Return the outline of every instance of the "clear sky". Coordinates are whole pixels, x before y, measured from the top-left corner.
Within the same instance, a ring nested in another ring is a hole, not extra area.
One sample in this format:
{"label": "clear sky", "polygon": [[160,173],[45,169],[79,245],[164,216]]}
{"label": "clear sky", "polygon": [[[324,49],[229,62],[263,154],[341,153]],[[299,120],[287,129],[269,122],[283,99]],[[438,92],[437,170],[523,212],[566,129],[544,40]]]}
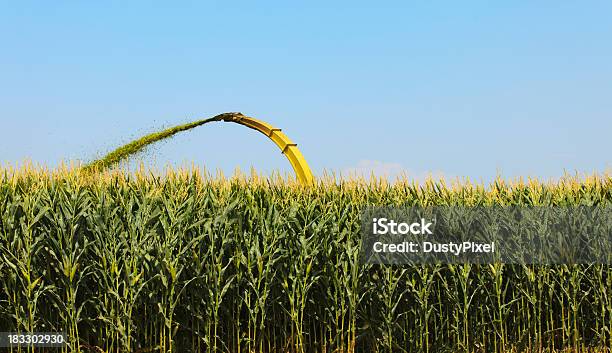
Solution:
{"label": "clear sky", "polygon": [[[498,174],[505,177],[528,176],[551,178],[567,172],[604,172],[612,166],[612,1],[440,1],[358,2],[354,1],[204,2],[55,2],[2,2],[0,14],[0,162],[16,163],[29,160],[55,167],[62,160],[91,159],[147,132],[227,111],[239,111],[279,126],[297,143],[316,174],[322,171],[396,173],[403,171],[417,178],[426,174],[463,176],[486,181]],[[232,124],[207,125],[153,148],[143,156],[150,164],[195,164],[232,173],[233,168],[290,171],[290,166],[272,143],[251,130]]]}

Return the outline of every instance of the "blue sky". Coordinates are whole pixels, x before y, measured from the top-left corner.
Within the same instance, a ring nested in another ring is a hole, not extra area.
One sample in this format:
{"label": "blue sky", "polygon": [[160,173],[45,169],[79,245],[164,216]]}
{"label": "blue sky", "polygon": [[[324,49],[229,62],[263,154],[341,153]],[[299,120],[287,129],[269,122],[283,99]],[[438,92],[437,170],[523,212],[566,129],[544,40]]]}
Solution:
{"label": "blue sky", "polygon": [[[61,160],[90,159],[150,131],[227,111],[239,111],[281,127],[298,144],[316,174],[322,171],[396,173],[403,171],[418,178],[426,174],[467,177],[486,181],[499,174],[505,177],[530,176],[553,179],[566,172],[602,172],[612,167],[612,40],[611,1],[520,1],[318,2],[131,2],[55,2],[49,5],[4,2],[0,10],[0,162],[16,163],[29,160],[55,167]],[[152,148],[142,158],[152,165],[198,165],[230,172],[235,168],[290,172],[289,164],[270,141],[245,127],[217,124],[203,127]]]}

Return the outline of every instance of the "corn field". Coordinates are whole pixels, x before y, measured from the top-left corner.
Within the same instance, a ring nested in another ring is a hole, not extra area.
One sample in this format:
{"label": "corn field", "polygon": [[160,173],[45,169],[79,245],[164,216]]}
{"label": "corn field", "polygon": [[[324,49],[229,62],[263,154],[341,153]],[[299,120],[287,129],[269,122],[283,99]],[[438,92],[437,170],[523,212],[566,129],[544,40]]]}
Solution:
{"label": "corn field", "polygon": [[454,184],[431,180],[419,185],[403,179],[391,184],[381,180],[319,180],[314,187],[304,187],[289,179],[256,177],[211,177],[195,171],[170,171],[162,176],[149,173],[124,174],[116,171],[88,177],[71,170],[0,169],[0,332],[66,332],[69,345],[53,351],[88,352],[459,352],[609,352],[612,345],[612,266],[603,265],[544,266],[522,265],[435,265],[415,267],[360,264],[360,212],[365,206],[380,205],[530,205],[609,205],[612,201],[612,180],[609,176],[567,177],[555,182],[497,180],[487,186],[466,182]]}

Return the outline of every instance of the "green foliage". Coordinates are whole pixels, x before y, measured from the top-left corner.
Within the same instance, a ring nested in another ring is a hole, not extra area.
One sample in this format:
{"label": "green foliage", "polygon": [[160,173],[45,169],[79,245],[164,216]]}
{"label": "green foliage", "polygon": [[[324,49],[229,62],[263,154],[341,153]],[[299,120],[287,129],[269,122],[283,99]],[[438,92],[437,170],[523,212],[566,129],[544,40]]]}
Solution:
{"label": "green foliage", "polygon": [[609,349],[612,345],[612,266],[575,266],[444,265],[413,267],[362,265],[358,261],[361,209],[368,205],[609,205],[612,200],[612,180],[608,177],[562,180],[557,183],[505,183],[499,180],[488,187],[466,184],[451,187],[429,181],[424,184],[346,181],[322,182],[308,189],[292,183],[265,179],[210,180],[195,173],[169,173],[166,177],[112,174],[85,177],[77,173],[3,172],[0,183],[0,331],[65,331],[70,337],[69,351],[136,352],[140,351],[185,352],[489,352]]}

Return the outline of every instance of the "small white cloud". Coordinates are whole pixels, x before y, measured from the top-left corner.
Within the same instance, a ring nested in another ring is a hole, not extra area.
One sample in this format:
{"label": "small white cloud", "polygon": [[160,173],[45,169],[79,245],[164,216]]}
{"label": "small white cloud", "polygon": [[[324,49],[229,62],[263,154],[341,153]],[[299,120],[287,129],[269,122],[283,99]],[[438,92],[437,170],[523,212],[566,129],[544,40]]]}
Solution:
{"label": "small white cloud", "polygon": [[368,179],[373,175],[378,178],[384,178],[390,181],[394,181],[398,178],[405,178],[419,182],[423,181],[429,178],[438,179],[444,178],[444,174],[441,172],[418,172],[412,171],[404,167],[401,163],[393,162],[388,162],[373,160],[360,160],[356,166],[346,168],[341,171],[341,176],[346,178],[355,177],[362,177]]}
{"label": "small white cloud", "polygon": [[385,162],[373,160],[360,160],[356,166],[346,168],[342,171],[342,175],[351,177],[355,176],[369,178],[372,174],[377,177],[392,178],[401,175],[404,170],[403,166],[399,163],[391,162]]}

